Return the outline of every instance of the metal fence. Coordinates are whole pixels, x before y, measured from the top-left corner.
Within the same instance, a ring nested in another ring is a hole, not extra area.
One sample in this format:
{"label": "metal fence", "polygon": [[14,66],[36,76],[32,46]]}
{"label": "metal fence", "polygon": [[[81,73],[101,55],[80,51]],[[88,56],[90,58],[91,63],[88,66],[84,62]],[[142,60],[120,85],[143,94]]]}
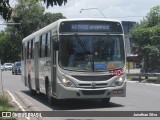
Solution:
{"label": "metal fence", "polygon": [[158,83],[159,85],[160,83],[160,73],[127,73],[127,76],[136,76],[137,77],[138,75],[139,79],[139,83],[140,82],[142,81],[141,77],[157,77]]}

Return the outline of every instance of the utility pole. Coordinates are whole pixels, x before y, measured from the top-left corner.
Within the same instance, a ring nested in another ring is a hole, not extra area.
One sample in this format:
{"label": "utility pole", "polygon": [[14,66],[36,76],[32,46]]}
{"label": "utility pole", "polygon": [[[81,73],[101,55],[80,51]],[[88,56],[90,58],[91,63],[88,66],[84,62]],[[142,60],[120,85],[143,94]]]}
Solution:
{"label": "utility pole", "polygon": [[[0,95],[4,94],[3,93],[3,87],[2,74],[2,70],[0,68]],[[1,59],[0,61],[0,67],[1,65]]]}

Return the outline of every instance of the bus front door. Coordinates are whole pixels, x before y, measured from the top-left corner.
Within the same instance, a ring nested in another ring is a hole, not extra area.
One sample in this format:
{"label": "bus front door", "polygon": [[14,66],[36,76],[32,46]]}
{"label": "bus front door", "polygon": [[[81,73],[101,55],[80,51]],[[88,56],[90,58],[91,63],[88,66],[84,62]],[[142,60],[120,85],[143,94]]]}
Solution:
{"label": "bus front door", "polygon": [[35,69],[35,85],[36,91],[40,91],[39,82],[39,66],[38,68],[39,64],[39,59],[38,61],[39,57],[39,50],[38,52],[39,48],[39,42],[36,42],[35,45],[35,54],[34,52],[35,56],[34,61],[35,65],[34,63],[35,67],[34,65]]}
{"label": "bus front door", "polygon": [[[53,96],[56,92],[56,75],[57,77],[56,72],[57,68],[56,61],[56,49],[55,51],[54,47],[52,47],[52,51],[51,54],[53,55],[51,59],[52,59],[53,66],[52,69],[52,82],[51,80],[52,86],[52,90]],[[56,46],[54,45],[55,43],[56,40],[57,42],[57,36],[54,36],[52,40],[52,44],[51,42],[52,46]]]}

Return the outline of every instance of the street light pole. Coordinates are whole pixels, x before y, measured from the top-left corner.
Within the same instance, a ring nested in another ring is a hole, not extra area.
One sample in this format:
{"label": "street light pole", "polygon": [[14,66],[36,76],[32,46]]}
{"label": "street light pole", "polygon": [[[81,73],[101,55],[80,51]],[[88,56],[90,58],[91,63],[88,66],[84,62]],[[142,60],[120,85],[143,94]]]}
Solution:
{"label": "street light pole", "polygon": [[97,9],[105,19],[107,17],[99,10],[101,9],[95,8],[88,8],[86,9],[82,9],[81,8],[80,13],[82,13],[82,11],[87,10]]}
{"label": "street light pole", "polygon": [[0,25],[20,25],[22,23],[0,23]]}
{"label": "street light pole", "polygon": [[[4,94],[3,93],[3,85],[2,74],[2,70],[0,68],[0,82],[1,84],[0,89],[1,87],[0,91],[0,95]],[[0,67],[1,65],[1,58],[0,60]]]}

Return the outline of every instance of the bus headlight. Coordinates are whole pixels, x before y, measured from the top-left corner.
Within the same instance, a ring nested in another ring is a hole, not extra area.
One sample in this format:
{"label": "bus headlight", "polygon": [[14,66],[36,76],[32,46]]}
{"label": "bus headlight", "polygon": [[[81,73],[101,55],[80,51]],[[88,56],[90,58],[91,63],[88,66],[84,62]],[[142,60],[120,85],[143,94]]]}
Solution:
{"label": "bus headlight", "polygon": [[59,77],[61,76],[58,77],[59,80],[64,86],[69,87],[75,87],[75,85],[67,78],[63,76]]}
{"label": "bus headlight", "polygon": [[110,86],[114,87],[117,86],[121,86],[124,82],[125,81],[125,77],[120,77]]}

